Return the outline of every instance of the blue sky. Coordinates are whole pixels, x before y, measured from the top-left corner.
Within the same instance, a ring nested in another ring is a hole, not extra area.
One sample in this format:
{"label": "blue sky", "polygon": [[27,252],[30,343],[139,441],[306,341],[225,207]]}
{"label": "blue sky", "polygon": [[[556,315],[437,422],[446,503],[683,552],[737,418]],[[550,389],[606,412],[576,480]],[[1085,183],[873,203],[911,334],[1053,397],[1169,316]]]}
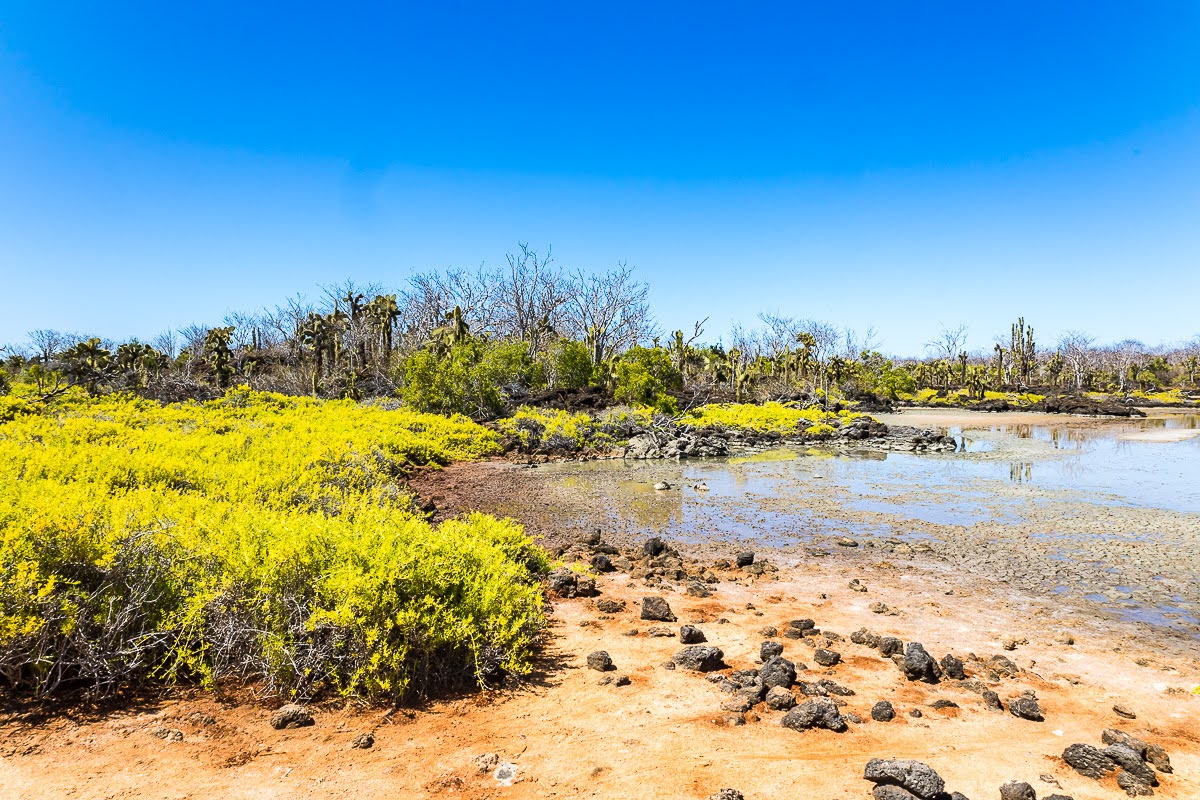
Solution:
{"label": "blue sky", "polygon": [[226,4],[0,2],[0,343],[41,326],[147,338],[168,327],[207,322],[348,277],[397,285],[414,270],[497,262],[520,241],[553,249],[560,265],[602,269],[627,260],[652,287],[654,305],[666,329],[709,315],[711,339],[764,310],[876,329],[889,352],[916,353],[941,325],[968,324],[973,347],[985,347],[1021,314],[1046,338],[1079,327],[1105,339],[1180,340],[1200,333],[1200,8],[1195,2],[645,4],[641,3],[383,4]]}

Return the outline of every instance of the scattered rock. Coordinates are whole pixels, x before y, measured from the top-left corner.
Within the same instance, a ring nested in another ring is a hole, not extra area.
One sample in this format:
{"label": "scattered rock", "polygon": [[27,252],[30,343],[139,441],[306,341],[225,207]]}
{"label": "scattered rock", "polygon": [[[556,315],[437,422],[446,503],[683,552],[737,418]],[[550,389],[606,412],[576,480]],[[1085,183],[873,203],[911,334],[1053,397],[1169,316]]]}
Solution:
{"label": "scattered rock", "polygon": [[1148,785],[1142,782],[1130,773],[1123,770],[1119,770],[1117,776],[1117,785],[1124,790],[1128,796],[1132,797],[1141,796],[1149,796],[1154,794],[1153,789]]}
{"label": "scattered rock", "polygon": [[717,792],[710,796],[708,800],[745,800],[744,795],[739,791],[732,788],[722,788]]}
{"label": "scattered rock", "polygon": [[1038,701],[1030,692],[1029,694],[1024,694],[1014,699],[1009,702],[1009,712],[1014,716],[1023,719],[1040,722],[1045,720]]}
{"label": "scattered rock", "polygon": [[814,661],[821,666],[826,667],[832,667],[841,662],[841,656],[838,652],[820,648],[814,652],[813,657]]}
{"label": "scattered rock", "polygon": [[855,540],[848,537],[841,537],[835,542],[838,546],[850,548],[855,548],[859,546],[859,543]]}
{"label": "scattered rock", "polygon": [[904,646],[901,640],[895,637],[881,637],[879,640],[878,649],[881,656],[887,658],[902,651]]}
{"label": "scattered rock", "polygon": [[707,641],[704,633],[698,628],[692,625],[685,625],[680,628],[679,635],[679,641],[684,644],[698,644]]}
{"label": "scattered rock", "polygon": [[671,484],[665,481],[659,481],[654,484],[653,488],[659,491],[663,491],[671,489]]}
{"label": "scattered rock", "polygon": [[370,749],[374,746],[375,740],[373,734],[368,732],[360,734],[354,738],[350,746],[355,749]]}
{"label": "scattered rock", "polygon": [[600,553],[593,556],[590,563],[593,568],[599,572],[611,572],[615,570],[611,560],[608,555]]}
{"label": "scattered rock", "polygon": [[606,651],[595,651],[587,656],[586,661],[588,667],[594,670],[603,672],[615,669],[612,660]]}
{"label": "scattered rock", "polygon": [[751,551],[745,551],[737,554],[735,558],[736,566],[740,568],[749,566],[754,563],[755,554]]}
{"label": "scattered rock", "polygon": [[1062,633],[1054,636],[1054,641],[1060,644],[1071,646],[1075,644],[1075,638],[1070,634],[1066,633]]}
{"label": "scattered rock", "polygon": [[618,687],[627,686],[631,684],[630,678],[626,675],[620,675],[613,680],[613,684]]}
{"label": "scattered rock", "polygon": [[1004,712],[1004,707],[997,693],[988,689],[983,689],[982,695],[988,710]]}
{"label": "scattered rock", "polygon": [[643,599],[640,618],[644,620],[670,622],[674,622],[677,620],[665,598],[658,596],[648,596]]}
{"label": "scattered rock", "polygon": [[675,633],[672,629],[662,626],[652,626],[647,629],[647,635],[651,637],[660,638],[674,637]]}
{"label": "scattered rock", "polygon": [[1173,768],[1171,765],[1169,757],[1165,750],[1159,745],[1151,744],[1146,746],[1145,756],[1145,760],[1152,765],[1160,772],[1167,774],[1173,773]]}
{"label": "scattered rock", "polygon": [[852,591],[859,592],[864,592],[868,591],[867,586],[858,579],[856,577],[849,582],[848,586]]}
{"label": "scattered rock", "polygon": [[723,668],[723,651],[715,647],[703,645],[692,645],[681,650],[673,656],[674,663],[680,667],[691,671],[710,672]]}
{"label": "scattered rock", "polygon": [[781,722],[782,726],[797,731],[815,728],[821,728],[840,733],[847,730],[847,725],[834,702],[830,699],[821,697],[808,700],[787,712]]}
{"label": "scattered rock", "polygon": [[958,704],[951,700],[947,699],[939,699],[930,704],[930,707],[937,710],[941,710],[949,708],[961,708]]}
{"label": "scattered rock", "polygon": [[1000,796],[1001,800],[1036,800],[1036,793],[1033,787],[1025,782],[1013,781],[1005,784],[1000,787]]}
{"label": "scattered rock", "polygon": [[875,601],[868,606],[869,610],[877,614],[885,614],[889,612],[889,607],[884,603],[880,601]]}
{"label": "scattered rock", "polygon": [[777,629],[773,626],[765,626],[764,628],[760,629],[758,633],[762,636],[766,638],[774,637],[778,635]]}
{"label": "scattered rock", "polygon": [[183,732],[177,729],[165,728],[160,728],[153,731],[152,735],[156,738],[164,740],[168,742],[183,742],[185,737]]}
{"label": "scattered rock", "polygon": [[789,628],[804,631],[815,629],[815,621],[811,619],[799,619],[795,620],[791,620],[788,625]]}
{"label": "scattered rock", "polygon": [[1149,786],[1155,786],[1159,784],[1153,769],[1149,767],[1135,750],[1124,744],[1113,744],[1105,748],[1102,752],[1108,759],[1123,769],[1139,782]]}
{"label": "scattered rock", "polygon": [[1028,644],[1028,639],[1021,637],[1023,638],[1006,638],[1002,640],[1002,646],[1005,651],[1013,651],[1020,645]]}
{"label": "scattered rock", "polygon": [[759,673],[759,678],[764,686],[790,688],[796,679],[796,669],[794,664],[781,656],[776,655],[765,661]]}
{"label": "scattered rock", "polygon": [[1090,745],[1082,743],[1078,743],[1068,746],[1063,752],[1062,757],[1065,762],[1078,772],[1086,777],[1100,779],[1115,768],[1111,760],[1100,750]]}
{"label": "scattered rock", "polygon": [[787,689],[781,686],[772,686],[767,692],[765,699],[767,706],[775,710],[787,711],[796,705],[796,700],[794,694]]}
{"label": "scattered rock", "polygon": [[647,555],[653,557],[658,556],[668,549],[666,542],[660,537],[654,536],[643,543],[643,552]]}
{"label": "scattered rock", "polygon": [[475,767],[480,774],[486,774],[491,772],[498,765],[500,760],[498,755],[494,753],[488,753],[477,756],[473,761]]}
{"label": "scattered rock", "polygon": [[700,582],[695,581],[691,581],[687,584],[685,592],[689,596],[703,598],[711,597],[714,593]]}
{"label": "scattered rock", "polygon": [[296,704],[286,704],[273,713],[270,719],[271,727],[278,730],[299,728],[314,725],[314,719],[304,706]]}
{"label": "scattered rock", "polygon": [[1112,710],[1120,717],[1131,720],[1136,719],[1136,714],[1126,706],[1122,704],[1115,704]]}
{"label": "scattered rock", "polygon": [[923,713],[918,709],[914,708],[909,712],[909,716],[913,718],[923,718]]}
{"label": "scattered rock", "polygon": [[597,610],[605,614],[614,614],[619,613],[625,610],[626,604],[624,600],[620,600],[605,598],[597,601]]}
{"label": "scattered rock", "polygon": [[869,760],[864,771],[864,779],[878,785],[897,786],[924,800],[932,800],[944,792],[945,782],[931,767],[919,761],[894,759],[886,760],[877,758]]}
{"label": "scattered rock", "polygon": [[776,656],[780,656],[783,651],[783,646],[780,642],[766,641],[760,645],[760,657],[763,663]]}
{"label": "scattered rock", "polygon": [[892,721],[895,717],[895,711],[893,705],[888,701],[882,700],[873,705],[870,713],[873,720],[881,722],[887,722]]}
{"label": "scattered rock", "polygon": [[937,683],[939,678],[938,674],[939,670],[935,661],[925,650],[919,642],[910,642],[907,646],[901,668],[905,676],[910,680],[917,680],[928,683]]}
{"label": "scattered rock", "polygon": [[876,800],[921,800],[917,796],[898,786],[881,784],[873,787],[872,792],[872,797]]}
{"label": "scattered rock", "polygon": [[943,674],[947,677],[954,680],[960,680],[965,679],[964,667],[963,662],[952,654],[947,654],[942,658],[940,662]]}

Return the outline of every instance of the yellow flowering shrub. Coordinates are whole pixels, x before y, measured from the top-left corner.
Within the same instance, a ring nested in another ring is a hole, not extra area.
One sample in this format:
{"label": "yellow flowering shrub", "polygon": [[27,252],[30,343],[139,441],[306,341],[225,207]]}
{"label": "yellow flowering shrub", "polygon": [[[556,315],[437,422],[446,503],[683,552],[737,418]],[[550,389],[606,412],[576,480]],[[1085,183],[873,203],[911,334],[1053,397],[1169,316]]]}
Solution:
{"label": "yellow flowering shrub", "polygon": [[498,435],[462,417],[445,417],[340,401],[321,401],[233,389],[218,401],[165,406],[127,396],[67,397],[47,411],[18,414],[0,424],[0,683],[15,691],[47,693],[76,687],[104,691],[128,682],[151,679],[207,683],[228,678],[262,680],[268,690],[308,696],[322,692],[401,696],[486,680],[502,671],[527,672],[533,644],[543,621],[537,576],[550,565],[517,524],[478,514],[433,526],[414,510],[401,480],[410,466],[476,458],[496,451]]}
{"label": "yellow flowering shrub", "polygon": [[680,421],[700,428],[715,427],[746,429],[762,432],[777,432],[783,434],[793,434],[807,430],[812,426],[824,425],[828,427],[830,422],[837,420],[844,423],[864,415],[846,411],[834,413],[815,408],[801,408],[777,402],[769,402],[761,404],[740,404],[734,403],[705,405],[685,413]]}

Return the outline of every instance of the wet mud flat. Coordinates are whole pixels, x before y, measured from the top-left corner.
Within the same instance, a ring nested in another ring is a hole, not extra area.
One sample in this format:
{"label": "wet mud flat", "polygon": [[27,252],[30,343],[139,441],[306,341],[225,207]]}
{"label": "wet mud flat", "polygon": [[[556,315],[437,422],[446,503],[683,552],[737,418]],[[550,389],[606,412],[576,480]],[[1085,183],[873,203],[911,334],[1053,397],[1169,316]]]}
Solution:
{"label": "wet mud flat", "polygon": [[[960,440],[963,452],[939,455],[778,449],[725,459],[682,461],[607,460],[528,465],[499,462],[450,468],[426,488],[442,499],[443,514],[474,507],[515,517],[552,546],[596,528],[626,544],[657,534],[681,543],[697,556],[740,547],[773,550],[790,563],[812,563],[839,551],[882,557],[902,567],[928,566],[967,581],[1015,591],[1037,603],[1068,604],[1084,613],[1133,623],[1144,634],[1200,648],[1200,437],[1200,415],[1165,412],[1137,421],[934,411],[897,414],[906,424],[940,427]],[[1160,438],[1135,438],[1158,431]]]}

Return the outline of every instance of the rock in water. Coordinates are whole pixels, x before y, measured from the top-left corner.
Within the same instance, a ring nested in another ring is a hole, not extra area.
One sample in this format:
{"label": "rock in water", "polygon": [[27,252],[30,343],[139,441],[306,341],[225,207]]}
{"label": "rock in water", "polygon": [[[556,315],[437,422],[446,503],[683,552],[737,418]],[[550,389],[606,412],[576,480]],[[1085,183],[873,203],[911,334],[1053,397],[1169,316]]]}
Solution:
{"label": "rock in water", "polygon": [[723,665],[723,652],[720,648],[702,645],[692,645],[681,650],[673,656],[673,662],[683,669],[694,671],[709,672],[721,669]]}
{"label": "rock in water", "polygon": [[641,611],[641,619],[654,621],[675,622],[677,618],[673,613],[668,603],[663,597],[653,596],[648,596],[643,599]]}
{"label": "rock in water", "polygon": [[833,701],[828,698],[821,697],[808,700],[789,711],[784,717],[781,723],[783,727],[798,731],[816,728],[822,728],[835,732],[845,732],[848,727]]}
{"label": "rock in water", "polygon": [[1036,793],[1032,786],[1025,782],[1013,781],[1000,786],[1000,796],[1001,800],[1036,800]]}
{"label": "rock in water", "polygon": [[938,668],[936,663],[920,643],[910,642],[906,648],[901,670],[909,680],[917,680],[928,683],[938,683]]}
{"label": "rock in water", "polygon": [[895,759],[871,759],[867,764],[864,771],[864,779],[880,785],[897,786],[924,800],[932,800],[944,792],[945,782],[931,767],[919,761]]}
{"label": "rock in water", "polygon": [[286,704],[273,713],[270,719],[270,726],[277,730],[297,728],[314,725],[314,719],[304,706],[296,704]]}
{"label": "rock in water", "polygon": [[1082,743],[1077,743],[1069,746],[1063,751],[1062,758],[1067,764],[1086,777],[1100,779],[1116,768],[1111,760],[1100,750],[1090,745]]}

